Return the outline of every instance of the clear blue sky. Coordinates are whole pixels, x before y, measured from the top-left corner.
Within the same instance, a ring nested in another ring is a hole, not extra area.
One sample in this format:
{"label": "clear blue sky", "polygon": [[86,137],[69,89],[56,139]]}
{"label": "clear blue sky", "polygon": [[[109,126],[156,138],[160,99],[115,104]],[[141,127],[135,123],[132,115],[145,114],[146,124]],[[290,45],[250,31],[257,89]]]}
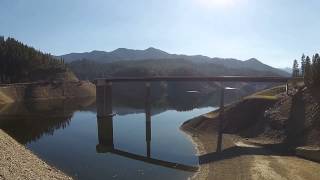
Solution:
{"label": "clear blue sky", "polygon": [[145,49],[152,46],[173,53],[180,53],[192,55],[201,54],[213,57],[231,57],[241,59],[257,58],[263,62],[273,66],[280,67],[291,66],[293,58],[300,58],[302,53],[311,54],[320,51],[320,0],[300,0],[0,0],[0,35],[11,36],[40,50],[57,55],[73,52],[82,52],[94,50],[101,50],[110,51],[120,47],[138,49]]}

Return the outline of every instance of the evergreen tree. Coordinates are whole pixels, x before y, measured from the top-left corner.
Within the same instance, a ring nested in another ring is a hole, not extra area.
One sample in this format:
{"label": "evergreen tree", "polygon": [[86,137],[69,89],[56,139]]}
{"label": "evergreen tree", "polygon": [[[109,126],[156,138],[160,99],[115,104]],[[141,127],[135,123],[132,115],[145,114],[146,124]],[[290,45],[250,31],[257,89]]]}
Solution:
{"label": "evergreen tree", "polygon": [[312,71],[313,73],[312,78],[315,86],[316,86],[320,85],[320,57],[318,53],[317,52],[314,56],[314,60],[312,66]]}
{"label": "evergreen tree", "polygon": [[1,35],[0,40],[0,83],[9,83],[26,82],[40,80],[49,80],[50,78],[54,78],[57,73],[66,72],[66,67],[60,63],[61,62],[49,54],[45,54],[32,48],[27,46],[12,38],[8,38],[5,40]]}
{"label": "evergreen tree", "polygon": [[292,73],[292,77],[298,77],[299,75],[299,65],[297,60],[295,59],[293,63]]}
{"label": "evergreen tree", "polygon": [[301,76],[304,77],[305,73],[305,69],[306,59],[304,58],[306,58],[304,54],[303,54],[301,58]]}
{"label": "evergreen tree", "polygon": [[312,84],[312,73],[313,75],[312,70],[311,60],[309,56],[307,56],[305,62],[305,72],[304,81],[306,85],[308,85]]}

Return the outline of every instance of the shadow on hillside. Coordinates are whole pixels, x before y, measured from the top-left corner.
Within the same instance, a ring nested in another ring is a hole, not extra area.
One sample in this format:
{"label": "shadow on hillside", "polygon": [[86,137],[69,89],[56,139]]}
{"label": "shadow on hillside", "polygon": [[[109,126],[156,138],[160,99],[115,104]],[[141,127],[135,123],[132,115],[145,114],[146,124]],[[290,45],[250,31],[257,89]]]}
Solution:
{"label": "shadow on hillside", "polygon": [[320,87],[318,87],[311,90],[312,97],[315,99],[313,99],[316,103],[316,105],[314,109],[313,110],[314,119],[315,119],[317,120],[313,122],[312,126],[316,128],[320,129],[320,92],[319,94],[320,90]]}
{"label": "shadow on hillside", "polygon": [[[226,149],[220,152],[213,152],[199,156],[199,164],[204,164],[221,161],[234,158],[239,157],[243,155],[268,155],[287,156],[294,155],[295,147],[303,145],[307,141],[307,137],[310,142],[310,138],[319,138],[313,134],[310,135],[311,130],[316,131],[313,129],[320,130],[320,99],[319,88],[310,90],[307,89],[303,90],[299,90],[292,98],[292,103],[288,106],[289,112],[289,116],[285,124],[285,131],[286,137],[284,141],[278,144],[265,144],[267,145],[256,144],[260,147],[242,147],[234,146]],[[236,113],[232,113],[232,115],[239,115]],[[250,133],[253,133],[252,129],[250,129]],[[318,141],[312,139],[312,142]],[[263,124],[261,127],[265,127]],[[243,108],[246,106],[242,106]]]}
{"label": "shadow on hillside", "polygon": [[305,103],[303,99],[303,91],[298,91],[292,98],[292,104],[289,117],[286,128],[286,138],[284,142],[290,146],[296,146],[302,143],[303,139],[303,138],[299,136],[302,134],[305,128],[305,126],[306,116],[305,118],[306,110]]}
{"label": "shadow on hillside", "polygon": [[317,88],[313,88],[309,91],[311,91],[311,94],[315,101],[319,104],[320,102],[320,92],[319,94],[320,90],[320,87],[315,87]]}

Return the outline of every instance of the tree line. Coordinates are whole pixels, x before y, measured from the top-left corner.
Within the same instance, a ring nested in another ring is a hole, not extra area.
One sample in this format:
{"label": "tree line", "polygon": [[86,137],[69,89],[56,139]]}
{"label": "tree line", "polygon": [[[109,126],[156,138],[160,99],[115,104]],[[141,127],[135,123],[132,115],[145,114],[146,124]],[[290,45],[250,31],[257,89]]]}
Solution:
{"label": "tree line", "polygon": [[0,36],[0,83],[14,83],[27,82],[41,80],[48,80],[53,77],[58,73],[64,73],[67,69],[63,59],[55,59],[52,55],[43,53],[40,51],[26,45],[10,37],[6,39],[2,36]]}
{"label": "tree line", "polygon": [[304,79],[305,84],[310,87],[320,86],[320,57],[318,53],[317,53],[313,55],[312,58],[303,54],[301,58],[300,65],[298,61],[298,60],[295,59],[293,62],[292,76],[295,77],[303,77]]}

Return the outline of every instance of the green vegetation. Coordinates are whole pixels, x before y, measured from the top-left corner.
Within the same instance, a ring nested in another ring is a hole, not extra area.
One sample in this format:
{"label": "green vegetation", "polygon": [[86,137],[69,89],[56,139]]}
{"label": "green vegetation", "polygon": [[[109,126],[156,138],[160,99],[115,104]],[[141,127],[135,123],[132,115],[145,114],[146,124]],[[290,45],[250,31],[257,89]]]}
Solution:
{"label": "green vegetation", "polygon": [[286,86],[284,85],[280,85],[282,86],[277,86],[272,88],[261,91],[253,95],[256,96],[275,96],[280,94],[281,93],[287,92],[286,91]]}
{"label": "green vegetation", "polygon": [[304,53],[301,58],[301,67],[299,70],[299,65],[297,61],[298,60],[294,60],[293,65],[292,77],[304,77],[304,83],[309,87],[319,87],[320,85],[320,57],[318,53],[316,53],[316,54],[312,56],[312,61],[311,58],[309,56],[305,56]]}
{"label": "green vegetation", "polygon": [[249,96],[243,99],[257,99],[272,100],[277,100],[279,99],[275,96],[269,95],[256,95],[252,96]]}
{"label": "green vegetation", "polygon": [[67,71],[65,64],[63,59],[56,59],[49,54],[45,54],[14,39],[10,38],[5,39],[0,36],[0,83],[17,83],[34,81],[43,80],[50,80],[56,77],[57,73],[63,73]]}

